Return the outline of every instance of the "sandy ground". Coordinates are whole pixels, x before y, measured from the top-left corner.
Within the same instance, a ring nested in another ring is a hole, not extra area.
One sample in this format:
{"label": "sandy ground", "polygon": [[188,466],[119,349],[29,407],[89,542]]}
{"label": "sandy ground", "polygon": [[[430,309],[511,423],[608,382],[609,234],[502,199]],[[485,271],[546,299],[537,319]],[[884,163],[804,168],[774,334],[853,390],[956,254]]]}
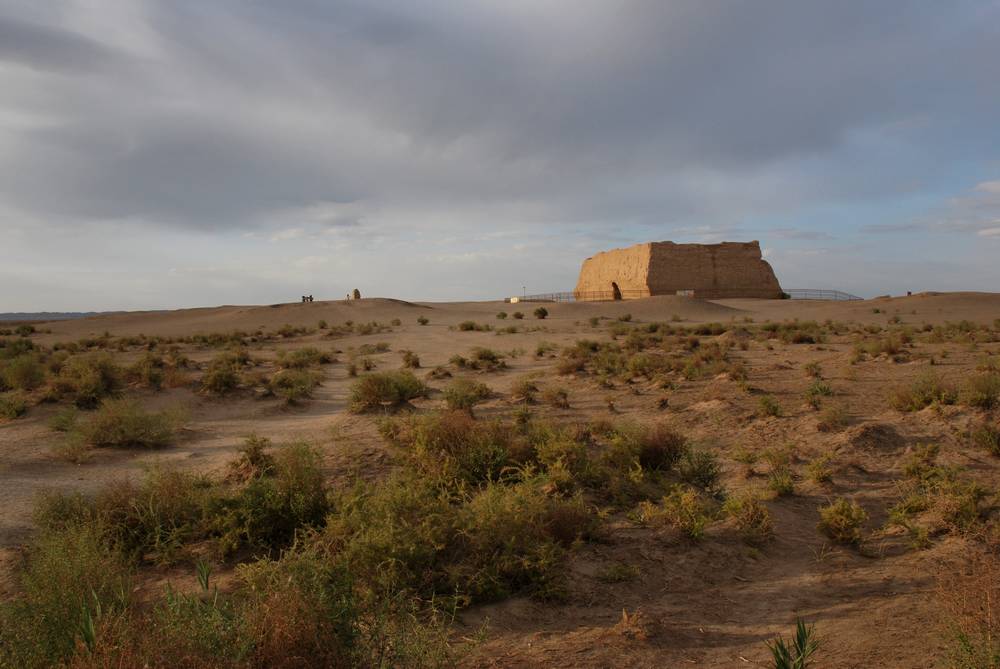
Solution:
{"label": "sandy ground", "polygon": [[[556,377],[553,358],[533,355],[539,342],[569,345],[581,338],[608,338],[605,327],[592,328],[589,318],[631,315],[633,323],[674,320],[682,323],[806,320],[888,324],[891,318],[917,326],[963,320],[989,324],[1000,317],[1000,294],[952,293],[847,303],[743,300],[708,302],[670,296],[615,303],[545,304],[550,316],[543,321],[532,318],[533,304],[510,305],[497,302],[416,304],[387,299],[264,306],[240,306],[123,314],[47,324],[52,332],[34,337],[44,345],[98,335],[184,335],[331,323],[402,320],[388,333],[328,339],[317,333],[252,348],[253,355],[272,359],[278,349],[314,346],[346,352],[365,343],[388,342],[391,351],[374,356],[381,370],[399,368],[401,349],[416,351],[425,369],[446,364],[449,358],[479,345],[510,353],[508,371],[479,376],[499,394],[476,413],[485,416],[509,412],[515,404],[506,396],[512,383],[524,374],[538,373],[541,385],[559,385],[569,391],[570,409],[537,408],[553,420],[585,421],[594,418],[670,420],[698,443],[722,453],[727,489],[762,485],[763,477],[746,479],[731,456],[735,448],[794,444],[800,464],[824,452],[836,456],[832,485],[800,481],[795,495],[768,502],[775,520],[776,540],[760,548],[749,548],[724,526],[714,527],[704,541],[694,545],[623,520],[613,521],[608,542],[584,546],[570,563],[571,595],[565,604],[545,604],[519,598],[462,613],[459,634],[488,623],[487,641],[465,661],[470,666],[519,667],[579,667],[768,666],[765,640],[789,631],[797,615],[815,622],[823,640],[820,667],[933,667],[943,644],[933,592],[937,573],[961,561],[969,548],[963,539],[946,537],[924,551],[908,550],[902,537],[883,531],[863,551],[833,546],[816,530],[817,506],[838,495],[857,500],[871,510],[870,531],[883,523],[902,455],[914,443],[940,442],[944,461],[960,465],[995,490],[1000,464],[967,444],[962,433],[977,416],[963,408],[902,414],[887,406],[886,387],[913,378],[927,367],[926,356],[949,353],[938,369],[945,378],[962,379],[985,354],[1000,352],[1000,344],[919,344],[912,362],[872,360],[850,365],[851,338],[835,338],[821,346],[752,343],[748,350],[734,352],[750,368],[750,384],[781,402],[783,416],[761,419],[754,415],[757,399],[723,378],[686,382],[670,393],[668,409],[658,408],[662,391],[650,385],[600,387],[592,377]],[[305,438],[322,448],[333,481],[356,471],[378,477],[392,459],[369,417],[346,413],[349,379],[342,354],[339,363],[322,367],[325,379],[312,401],[289,409],[276,399],[205,397],[191,388],[134,392],[150,408],[185,405],[190,417],[177,445],[157,452],[105,451],[83,466],[63,462],[52,454],[62,436],[46,426],[57,406],[37,406],[24,418],[0,425],[0,553],[9,564],[32,529],[31,508],[43,490],[93,490],[114,481],[137,477],[150,466],[163,461],[202,472],[219,472],[251,431],[281,443]],[[846,433],[819,433],[815,413],[802,399],[810,380],[802,366],[816,360],[855,424]],[[869,448],[850,440],[857,425],[888,424],[901,436],[890,448]],[[615,562],[635,565],[641,574],[631,582],[607,584],[594,576]],[[453,327],[466,320],[531,330],[510,334],[459,331]],[[196,361],[207,361],[218,351],[189,345],[184,352]],[[525,312],[524,321],[495,319],[499,310]],[[441,399],[420,400],[417,408],[435,408]],[[616,414],[608,414],[608,396],[614,399]]]}

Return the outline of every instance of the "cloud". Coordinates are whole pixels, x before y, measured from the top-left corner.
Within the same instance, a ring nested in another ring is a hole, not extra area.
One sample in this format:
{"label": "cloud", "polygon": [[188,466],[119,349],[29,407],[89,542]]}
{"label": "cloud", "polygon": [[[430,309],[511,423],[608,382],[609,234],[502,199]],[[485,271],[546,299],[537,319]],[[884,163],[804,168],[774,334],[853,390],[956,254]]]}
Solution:
{"label": "cloud", "polygon": [[[441,263],[419,287],[427,296],[451,294],[460,285],[483,296],[508,293],[505,281],[571,284],[577,261],[601,248],[654,239],[689,241],[759,238],[773,251],[778,273],[783,252],[814,243],[851,245],[857,235],[902,232],[926,237],[960,231],[976,235],[997,226],[986,205],[1000,185],[976,171],[998,159],[1000,86],[986,63],[1000,60],[1000,8],[988,3],[879,5],[858,0],[820,5],[783,0],[735,4],[709,1],[582,3],[413,0],[405,3],[338,1],[61,0],[57,3],[8,3],[0,12],[0,232],[30,229],[0,252],[0,264],[17,264],[25,282],[40,286],[37,266],[85,267],[98,257],[132,278],[149,278],[151,307],[206,300],[255,301],[258,294],[303,282],[297,258],[331,258],[319,271],[391,289],[394,272],[410,257],[477,259],[484,283],[465,284],[461,262]],[[193,267],[192,255],[209,267],[218,256],[246,266],[274,263],[269,277],[214,275],[212,293],[179,284],[156,286],[154,268]],[[133,296],[106,277],[87,279],[90,300],[129,300]],[[941,202],[956,191],[961,201],[897,212],[893,204],[923,197]],[[516,243],[526,277],[510,276]],[[916,253],[935,253],[930,241]]]}
{"label": "cloud", "polygon": [[911,233],[922,230],[927,228],[926,224],[914,222],[906,222],[895,224],[868,224],[860,226],[859,231],[866,234],[884,234]]}
{"label": "cloud", "polygon": [[0,60],[46,71],[69,73],[83,73],[109,65],[115,57],[111,50],[98,42],[85,36],[57,28],[19,20],[15,18],[0,16]]}

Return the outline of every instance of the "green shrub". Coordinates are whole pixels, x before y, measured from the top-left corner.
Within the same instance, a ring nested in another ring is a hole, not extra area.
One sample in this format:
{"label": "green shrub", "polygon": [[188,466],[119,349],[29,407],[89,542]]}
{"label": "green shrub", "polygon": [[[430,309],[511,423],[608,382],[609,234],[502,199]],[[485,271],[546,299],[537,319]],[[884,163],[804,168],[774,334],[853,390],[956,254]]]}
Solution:
{"label": "green shrub", "polygon": [[289,404],[295,404],[311,397],[314,389],[321,384],[321,375],[308,369],[292,368],[280,370],[273,375],[268,383],[268,389],[274,394],[284,399]]}
{"label": "green shrub", "polygon": [[979,448],[986,451],[995,456],[1000,456],[1000,427],[987,422],[983,422],[973,429],[971,433],[971,437],[974,444]]}
{"label": "green shrub", "polygon": [[663,497],[659,505],[655,505],[649,502],[641,502],[638,509],[638,519],[643,523],[668,526],[678,530],[689,539],[694,540],[701,539],[707,526],[715,519],[715,509],[702,495],[692,489],[678,485],[673,487],[667,495]]}
{"label": "green shrub", "polygon": [[456,379],[444,390],[444,397],[449,409],[471,411],[475,405],[489,398],[492,394],[492,390],[484,384],[467,379]]}
{"label": "green shrub", "polygon": [[831,483],[833,476],[833,471],[830,464],[833,456],[826,454],[813,459],[807,466],[807,472],[809,479],[815,483],[822,484]]}
{"label": "green shrub", "polygon": [[412,351],[408,350],[401,351],[403,367],[409,369],[415,369],[420,368],[420,359],[418,355]]}
{"label": "green shrub", "polygon": [[502,320],[506,319],[508,315],[505,311],[501,311],[496,314],[496,318]]}
{"label": "green shrub", "polygon": [[807,625],[800,618],[796,622],[796,635],[788,644],[780,636],[767,644],[772,656],[774,669],[807,669],[812,664],[811,659],[813,655],[819,647],[819,643],[815,636],[813,627]]}
{"label": "green shrub", "polygon": [[544,389],[541,397],[543,402],[557,408],[565,409],[569,409],[568,391],[560,387],[548,388]]}
{"label": "green shrub", "polygon": [[275,460],[273,454],[266,452],[273,446],[270,439],[251,434],[246,438],[243,446],[238,449],[239,457],[229,463],[229,478],[239,481],[245,481],[274,474],[275,468]]}
{"label": "green shrub", "polygon": [[960,398],[963,404],[985,410],[989,410],[1000,406],[1000,374],[994,373],[978,374],[969,378],[960,394]]}
{"label": "green shrub", "polygon": [[249,360],[239,353],[226,352],[217,356],[211,360],[201,380],[202,388],[210,393],[217,395],[224,395],[232,392],[238,388],[241,382],[241,369]]}
{"label": "green shrub", "polygon": [[776,417],[781,416],[782,412],[780,405],[774,397],[770,395],[765,395],[760,398],[758,404],[758,415],[765,417]]}
{"label": "green shrub", "polygon": [[372,355],[386,352],[390,350],[390,345],[386,342],[379,342],[375,343],[366,343],[359,346],[356,352],[357,355]]}
{"label": "green shrub", "polygon": [[424,326],[428,324],[429,323],[429,319],[425,316],[421,316],[417,318],[417,321],[419,325]]}
{"label": "green shrub", "polygon": [[811,384],[807,390],[807,397],[824,397],[833,395],[833,390],[826,382],[817,379]]}
{"label": "green shrub", "polygon": [[491,349],[481,347],[477,347],[473,349],[469,358],[456,354],[448,361],[454,365],[461,368],[466,368],[483,371],[495,371],[507,368],[504,359],[504,355]]}
{"label": "green shrub", "polygon": [[[22,338],[11,340],[0,338],[0,360],[8,360],[36,350],[34,343],[28,339]],[[11,334],[8,330],[5,334]]]}
{"label": "green shrub", "polygon": [[823,432],[831,432],[838,431],[847,426],[850,420],[849,414],[843,406],[836,405],[825,408],[820,414],[817,429]]}
{"label": "green shrub", "polygon": [[902,412],[918,411],[934,403],[945,404],[953,404],[956,398],[954,390],[944,384],[938,376],[931,371],[927,371],[909,385],[894,389],[890,394],[889,400],[892,407]]}
{"label": "green shrub", "polygon": [[319,453],[306,443],[296,443],[281,448],[274,455],[274,475],[254,478],[235,497],[225,502],[217,522],[222,535],[221,546],[224,551],[231,551],[244,546],[257,549],[273,550],[289,545],[302,528],[321,526],[329,509],[329,502],[320,465]]}
{"label": "green shrub", "polygon": [[681,480],[693,486],[711,493],[717,492],[721,470],[721,466],[716,455],[708,450],[701,450],[689,449],[684,454],[677,465],[677,471]]}
{"label": "green shrub", "polygon": [[426,386],[408,370],[374,373],[363,377],[352,383],[349,402],[351,411],[358,413],[383,408],[394,408],[407,403],[411,400],[426,396],[428,391]]}
{"label": "green shrub", "polygon": [[164,369],[165,363],[163,357],[147,351],[141,358],[126,369],[124,373],[126,381],[137,385],[154,389],[160,389],[164,380]]}
{"label": "green shrub", "polygon": [[668,471],[676,464],[687,450],[687,441],[685,437],[663,423],[658,423],[640,430],[638,434],[633,436],[638,463],[646,470],[657,471]]}
{"label": "green shrub", "polygon": [[746,491],[728,498],[723,507],[724,512],[733,519],[739,532],[748,543],[755,544],[764,543],[773,537],[773,523],[769,511],[759,495]]}
{"label": "green shrub", "polygon": [[520,320],[524,318],[524,315],[521,311],[517,311],[512,314],[512,317],[515,319]]}
{"label": "green shrub", "polygon": [[12,391],[8,392],[0,393],[0,420],[13,420],[25,414],[28,409],[28,403],[26,395],[20,391]]}
{"label": "green shrub", "polygon": [[565,551],[577,540],[590,534],[594,526],[593,516],[580,497],[556,498],[546,495],[535,482],[527,481],[512,485],[493,483],[478,491],[465,503],[458,516],[460,529],[458,547],[462,559],[453,569],[452,577],[457,584],[466,584],[472,600],[489,601],[524,591],[544,599],[560,598],[563,594],[565,573],[563,566]]}
{"label": "green shrub", "polygon": [[0,639],[0,666],[44,667],[57,665],[70,656],[81,639],[87,639],[96,622],[109,623],[119,618],[126,609],[131,588],[129,570],[121,553],[105,543],[98,528],[88,525],[78,525],[55,531],[42,531],[30,544],[19,577],[20,593],[0,604]]}
{"label": "green shrub", "polygon": [[133,447],[158,448],[170,444],[173,440],[177,421],[177,417],[169,412],[145,412],[137,401],[126,399],[106,399],[94,413],[78,427],[79,434],[86,443],[98,447],[128,448]]}
{"label": "green shrub", "polygon": [[80,414],[79,410],[74,407],[65,407],[54,414],[49,421],[49,427],[55,431],[60,432],[70,432],[75,427]]}
{"label": "green shrub", "polygon": [[789,465],[785,464],[783,465],[773,466],[768,474],[768,488],[772,490],[777,496],[786,496],[794,494],[794,488],[795,482],[794,475]]}
{"label": "green shrub", "polygon": [[868,516],[862,507],[843,498],[839,498],[833,502],[819,509],[821,519],[818,528],[836,543],[851,544],[861,543],[862,535],[861,529]]}
{"label": "green shrub", "polygon": [[397,588],[411,589],[423,598],[456,596],[460,603],[488,601],[523,591],[543,598],[559,596],[565,572],[563,565],[566,548],[593,530],[593,514],[579,497],[558,498],[545,494],[536,480],[511,484],[491,483],[459,497],[444,496],[429,480],[399,474],[377,485],[362,485],[337,499],[338,514],[331,517],[322,539],[334,546],[360,583],[375,588],[390,582]]}
{"label": "green shrub", "polygon": [[534,403],[539,389],[533,379],[526,377],[522,377],[514,382],[511,389],[511,395],[513,399],[526,403]]}
{"label": "green shrub", "polygon": [[46,377],[44,368],[38,357],[33,353],[26,353],[0,363],[0,390],[8,389],[29,391],[39,387],[44,383]]}
{"label": "green shrub", "polygon": [[55,388],[60,394],[72,397],[76,405],[81,408],[92,408],[98,405],[103,398],[116,395],[121,386],[122,372],[108,353],[92,353],[71,357],[63,365],[55,381]]}
{"label": "green shrub", "polygon": [[315,366],[329,364],[333,362],[333,356],[314,347],[303,347],[305,348],[296,349],[289,351],[281,351],[278,355],[278,363],[282,368],[289,369],[304,369]]}
{"label": "green shrub", "polygon": [[543,319],[547,318],[548,314],[548,310],[544,307],[538,307],[533,311],[534,316],[538,319]]}

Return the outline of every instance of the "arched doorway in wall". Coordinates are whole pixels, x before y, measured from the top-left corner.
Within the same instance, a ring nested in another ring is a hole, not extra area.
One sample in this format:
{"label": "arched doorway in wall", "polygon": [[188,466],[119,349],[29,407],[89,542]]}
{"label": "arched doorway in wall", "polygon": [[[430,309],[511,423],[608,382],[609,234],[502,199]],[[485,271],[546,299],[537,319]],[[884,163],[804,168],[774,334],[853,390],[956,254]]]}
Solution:
{"label": "arched doorway in wall", "polygon": [[616,282],[612,282],[612,287],[613,299],[617,301],[622,299],[622,295],[619,287]]}

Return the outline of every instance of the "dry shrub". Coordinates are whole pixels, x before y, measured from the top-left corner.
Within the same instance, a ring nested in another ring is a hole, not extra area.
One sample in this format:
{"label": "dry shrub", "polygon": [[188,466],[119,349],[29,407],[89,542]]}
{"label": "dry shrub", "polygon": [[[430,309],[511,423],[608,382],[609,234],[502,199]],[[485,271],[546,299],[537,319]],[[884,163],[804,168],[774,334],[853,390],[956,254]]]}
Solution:
{"label": "dry shrub", "polygon": [[76,405],[82,408],[92,408],[98,405],[103,398],[117,394],[121,386],[122,372],[108,353],[92,353],[69,358],[62,366],[54,382],[54,388],[58,394],[72,398]]}
{"label": "dry shrub", "polygon": [[17,595],[0,603],[0,666],[40,667],[55,666],[76,648],[87,617],[93,620],[100,611],[109,619],[121,613],[127,605],[130,588],[129,570],[121,553],[107,545],[97,527],[86,525],[76,525],[57,531],[45,529],[29,545],[19,580],[20,589]]}
{"label": "dry shrub", "polygon": [[971,431],[971,438],[974,444],[979,448],[986,451],[995,456],[1000,456],[1000,427],[987,421],[983,421]]}
{"label": "dry shrub", "polygon": [[267,452],[273,446],[270,439],[252,434],[246,438],[243,446],[238,449],[239,457],[229,463],[228,479],[243,482],[264,476],[273,474],[275,467],[275,461],[273,455]]}
{"label": "dry shrub", "polygon": [[176,428],[181,419],[177,412],[145,412],[137,401],[128,399],[106,399],[91,417],[78,426],[78,433],[85,443],[98,447],[126,448],[135,447],[156,448],[168,445],[173,441]]}
{"label": "dry shrub", "polygon": [[1000,667],[1000,615],[996,610],[1000,597],[1000,561],[993,555],[975,555],[961,570],[938,577],[937,598],[943,613],[942,622],[951,640],[947,651],[949,666],[958,669],[995,669]]}
{"label": "dry shrub", "polygon": [[781,406],[773,396],[769,395],[761,396],[758,403],[758,415],[762,417],[776,417],[781,416],[782,412]]}
{"label": "dry shrub", "polygon": [[329,364],[335,361],[333,357],[330,353],[320,351],[320,350],[314,347],[303,347],[305,348],[296,349],[289,351],[280,351],[278,355],[278,363],[282,368],[289,369],[304,369],[320,365]]}
{"label": "dry shrub", "polygon": [[820,507],[819,511],[821,519],[818,528],[835,542],[845,544],[855,544],[860,543],[862,536],[862,527],[868,516],[864,509],[856,503],[843,498],[839,498],[830,504]]}
{"label": "dry shrub", "polygon": [[137,361],[125,369],[125,379],[130,383],[138,386],[156,389],[160,389],[164,383],[165,377],[164,369],[166,365],[163,357],[148,351]]}
{"label": "dry shrub", "polygon": [[954,390],[943,382],[940,377],[931,371],[927,371],[921,375],[908,386],[902,386],[895,389],[890,393],[889,400],[891,407],[903,412],[918,411],[932,404],[954,404],[957,395]]}
{"label": "dry shrub", "polygon": [[994,373],[978,374],[969,378],[960,394],[961,403],[980,409],[989,410],[1000,406],[1000,374]]}
{"label": "dry shrub", "polygon": [[492,391],[487,385],[467,379],[461,378],[452,382],[444,391],[444,397],[449,409],[471,412],[475,405],[487,399],[492,395]]}
{"label": "dry shrub", "polygon": [[416,369],[421,367],[420,359],[418,355],[412,351],[408,350],[401,351],[403,367],[407,369]]}
{"label": "dry shrub", "polygon": [[208,368],[202,377],[201,382],[203,389],[211,394],[224,395],[232,392],[238,388],[241,382],[241,371],[244,364],[239,355],[228,352],[216,356],[209,364]]}
{"label": "dry shrub", "polygon": [[8,389],[29,391],[39,387],[44,383],[46,378],[45,369],[37,354],[29,352],[5,361],[0,360],[0,390]]}
{"label": "dry shrub", "polygon": [[28,404],[27,395],[21,391],[12,391],[10,392],[0,393],[0,421],[7,420],[13,420],[25,414],[28,409]]}
{"label": "dry shrub", "polygon": [[452,373],[446,368],[442,366],[436,366],[427,373],[426,377],[430,379],[436,379],[438,380],[452,377]]}
{"label": "dry shrub", "polygon": [[293,405],[311,397],[313,392],[321,383],[321,374],[310,370],[298,368],[290,368],[277,371],[268,382],[268,390],[275,395],[283,398],[288,405]]}
{"label": "dry shrub", "polygon": [[827,407],[821,411],[817,425],[817,429],[822,432],[830,432],[839,431],[845,428],[850,422],[850,416],[844,407],[840,405],[833,405]]}
{"label": "dry shrub", "polygon": [[382,408],[395,408],[407,403],[411,400],[426,396],[428,388],[408,370],[374,373],[363,377],[354,382],[351,387],[350,398],[350,408],[352,412],[358,413],[375,410]]}
{"label": "dry shrub", "polygon": [[349,572],[324,556],[317,546],[313,545],[289,551],[279,560],[265,559],[239,567],[238,574],[251,597],[242,607],[247,637],[253,640],[253,665],[263,667],[300,667],[304,666],[347,667],[357,666],[352,655],[356,633],[355,628],[357,608]]}
{"label": "dry shrub", "polygon": [[724,512],[733,519],[739,532],[748,543],[755,544],[763,543],[773,538],[773,522],[768,509],[761,499],[760,495],[751,491],[745,491],[728,498],[723,507]]}
{"label": "dry shrub", "polygon": [[542,401],[556,408],[565,409],[569,409],[568,393],[564,388],[558,387],[553,388],[546,388],[542,393]]}
{"label": "dry shrub", "polygon": [[669,471],[680,459],[687,449],[687,439],[682,435],[664,423],[658,423],[650,427],[642,430],[634,437],[636,441],[638,462],[645,470]]}
{"label": "dry shrub", "polygon": [[534,403],[537,394],[539,390],[537,385],[534,380],[528,377],[522,377],[514,382],[511,389],[511,397],[516,400],[526,403]]}
{"label": "dry shrub", "polygon": [[637,518],[640,522],[656,526],[666,526],[678,530],[688,539],[697,540],[703,537],[706,528],[717,516],[716,504],[697,491],[677,484],[661,500],[659,505],[644,501],[640,503],[637,512]]}

